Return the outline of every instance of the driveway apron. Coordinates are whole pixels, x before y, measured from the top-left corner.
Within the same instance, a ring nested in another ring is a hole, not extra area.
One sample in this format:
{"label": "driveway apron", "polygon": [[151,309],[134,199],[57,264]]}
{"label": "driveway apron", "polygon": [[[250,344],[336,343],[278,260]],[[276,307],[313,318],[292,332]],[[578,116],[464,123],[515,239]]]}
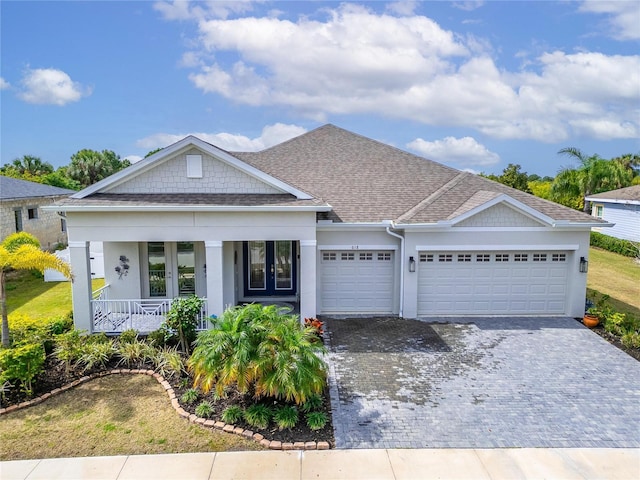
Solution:
{"label": "driveway apron", "polygon": [[639,448],[640,441],[640,363],[570,318],[452,318],[424,321],[387,317],[325,318],[329,350],[328,355],[332,411],[337,448],[479,448],[520,447],[563,448],[616,447]]}

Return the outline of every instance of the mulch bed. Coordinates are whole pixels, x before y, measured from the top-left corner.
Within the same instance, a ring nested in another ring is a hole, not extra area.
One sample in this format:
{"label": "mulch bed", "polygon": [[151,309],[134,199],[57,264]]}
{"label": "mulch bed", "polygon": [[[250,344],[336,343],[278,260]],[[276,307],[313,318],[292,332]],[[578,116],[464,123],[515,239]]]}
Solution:
{"label": "mulch bed", "polygon": [[604,339],[619,349],[623,351],[638,361],[640,361],[640,349],[630,348],[624,346],[618,337],[608,332],[604,329],[602,325],[598,325],[597,327],[591,329],[591,331],[597,334]]}
{"label": "mulch bed", "polygon": [[[33,396],[29,397],[17,388],[11,388],[0,400],[0,406],[4,408],[15,405],[51,392],[85,376],[124,367],[113,360],[103,368],[85,371],[73,370],[67,374],[62,364],[52,356],[48,355],[44,367],[44,372],[35,379]],[[323,429],[315,431],[308,428],[302,412],[297,426],[291,429],[280,430],[272,424],[266,429],[260,429],[249,425],[243,421],[235,422],[236,426],[258,433],[270,440],[285,442],[328,442],[332,449],[335,445],[331,417],[331,412],[329,395],[327,388],[323,396],[323,406],[317,410],[325,413],[329,420]],[[214,413],[211,420],[221,420],[221,413],[227,406],[236,405],[245,408],[255,402],[248,396],[241,395],[236,392],[230,392],[227,398],[215,400],[212,392],[206,396],[201,394],[197,401],[190,404],[180,402],[183,409],[188,412],[195,414],[196,407],[202,400],[209,400],[213,407]],[[174,390],[178,401],[185,391],[191,387],[193,383],[191,378],[174,376],[166,379]],[[133,369],[153,370],[153,366],[148,364],[140,363],[125,367]]]}

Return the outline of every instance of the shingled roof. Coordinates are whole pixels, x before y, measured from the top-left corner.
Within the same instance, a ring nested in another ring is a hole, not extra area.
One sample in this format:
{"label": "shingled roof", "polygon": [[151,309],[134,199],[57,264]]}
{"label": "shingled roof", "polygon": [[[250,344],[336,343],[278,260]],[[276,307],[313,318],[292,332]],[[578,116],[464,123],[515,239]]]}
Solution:
{"label": "shingled roof", "polygon": [[73,190],[66,189],[38,183],[4,176],[0,176],[0,200],[12,200],[41,197],[46,197],[68,195],[75,193]]}
{"label": "shingled roof", "polygon": [[630,201],[631,202],[640,202],[640,185],[632,186],[610,191],[596,194],[586,197],[587,200],[606,200],[620,202]]}
{"label": "shingled roof", "polygon": [[331,125],[327,125],[260,152],[229,152],[234,156],[275,177],[325,201],[334,208],[327,217],[336,222],[379,222],[390,219],[403,224],[428,223],[449,219],[471,209],[500,194],[505,194],[555,220],[586,223],[594,223],[594,217],[523,192],[479,176],[454,169]]}

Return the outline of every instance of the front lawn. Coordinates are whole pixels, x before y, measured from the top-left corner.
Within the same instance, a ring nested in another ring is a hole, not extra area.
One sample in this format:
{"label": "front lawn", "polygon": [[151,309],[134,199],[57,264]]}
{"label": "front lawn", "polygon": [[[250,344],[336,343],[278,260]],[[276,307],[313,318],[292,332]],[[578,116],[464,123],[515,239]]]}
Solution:
{"label": "front lawn", "polygon": [[[7,309],[9,314],[21,314],[36,319],[63,317],[67,316],[72,310],[71,289],[71,282],[67,281],[59,282],[44,282],[42,275],[28,271],[16,271],[11,273],[6,282]],[[93,291],[104,285],[104,279],[93,279],[92,284]]]}
{"label": "front lawn", "polygon": [[633,258],[627,257],[596,248],[590,248],[589,269],[587,280],[588,289],[610,296],[610,302],[613,308],[617,311],[640,317],[640,266]]}

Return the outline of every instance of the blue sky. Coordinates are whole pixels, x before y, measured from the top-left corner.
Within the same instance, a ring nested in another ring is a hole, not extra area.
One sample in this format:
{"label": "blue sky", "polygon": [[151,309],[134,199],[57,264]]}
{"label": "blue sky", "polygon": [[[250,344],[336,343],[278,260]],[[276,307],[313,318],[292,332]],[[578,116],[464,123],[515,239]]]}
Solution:
{"label": "blue sky", "polygon": [[0,89],[0,164],[29,153],[58,166],[68,164],[72,154],[83,148],[110,149],[134,161],[154,148],[166,146],[190,133],[230,151],[260,150],[328,122],[460,169],[498,174],[508,163],[519,163],[526,172],[552,176],[571,160],[557,155],[559,149],[570,146],[608,158],[640,149],[640,2],[465,1],[451,2],[284,2],[22,1],[0,1],[1,40]]}

